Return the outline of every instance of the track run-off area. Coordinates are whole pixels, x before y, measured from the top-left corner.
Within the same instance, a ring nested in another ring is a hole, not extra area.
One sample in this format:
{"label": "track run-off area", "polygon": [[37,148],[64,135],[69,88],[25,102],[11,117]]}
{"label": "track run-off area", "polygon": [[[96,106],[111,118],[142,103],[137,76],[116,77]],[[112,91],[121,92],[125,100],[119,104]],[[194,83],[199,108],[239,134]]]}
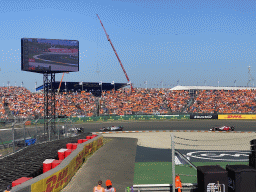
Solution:
{"label": "track run-off area", "polygon": [[[102,134],[105,139],[111,140],[94,154],[94,155],[87,160],[63,191],[77,191],[87,188],[91,189],[96,185],[98,180],[102,180],[104,187],[104,183],[108,178],[113,182],[113,186],[117,188],[117,191],[124,191],[125,188],[134,184],[166,184],[172,181],[171,132],[175,137],[175,150],[179,152],[191,162],[194,166],[209,165],[214,165],[218,164],[224,168],[228,164],[248,164],[248,158],[250,150],[250,140],[256,139],[256,122],[249,120],[170,120],[172,121],[122,122],[114,122],[88,123],[74,126],[77,127],[83,127],[85,132],[92,132]],[[188,166],[183,164],[182,160],[175,157],[176,169],[176,173],[180,174],[183,183],[196,183],[196,170]],[[106,127],[113,125],[118,126],[122,125],[124,127],[123,132],[117,132],[100,133],[99,128]],[[236,127],[234,132],[212,132],[208,130],[215,126],[223,126],[223,125]]]}

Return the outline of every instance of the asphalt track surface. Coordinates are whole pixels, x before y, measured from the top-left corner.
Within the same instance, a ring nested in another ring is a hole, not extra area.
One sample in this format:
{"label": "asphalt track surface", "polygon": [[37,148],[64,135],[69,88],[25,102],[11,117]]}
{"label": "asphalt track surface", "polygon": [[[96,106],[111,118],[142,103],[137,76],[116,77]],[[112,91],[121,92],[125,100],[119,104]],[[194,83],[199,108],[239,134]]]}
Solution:
{"label": "asphalt track surface", "polygon": [[120,125],[124,126],[124,131],[137,131],[142,130],[140,131],[149,130],[204,130],[208,130],[214,126],[224,126],[222,125],[231,126],[235,126],[235,131],[252,131],[256,132],[256,121],[248,120],[193,120],[172,120],[170,121],[164,121],[158,122],[154,121],[138,122],[117,122],[89,123],[82,125],[75,125],[75,127],[83,127],[86,133],[87,132],[98,132],[100,128],[115,125],[119,126]]}
{"label": "asphalt track surface", "polygon": [[[112,180],[114,187],[119,191],[124,191],[125,187],[133,185],[134,165],[137,162],[171,162],[171,150],[167,149],[159,149],[137,146],[137,140],[133,138],[115,138],[113,137],[111,141],[101,148],[91,157],[88,160],[79,170],[77,174],[73,177],[70,183],[62,191],[64,192],[69,191],[76,192],[84,190],[85,191],[92,191],[94,186],[96,186],[98,180],[103,180],[103,187],[105,187],[105,181],[108,179]],[[84,127],[86,132],[97,132],[101,127],[105,127],[113,125],[124,125],[124,131],[147,130],[208,130],[212,127],[225,125],[230,126],[235,126],[235,131],[256,131],[255,121],[244,121],[236,120],[232,121],[220,120],[190,120],[186,121],[151,122],[129,122],[125,123],[121,122],[117,123],[93,123],[80,126]],[[248,159],[247,152],[239,152],[231,153],[233,152],[203,151],[195,154],[193,150],[182,150],[184,151],[179,151],[185,155],[191,153],[190,160],[193,162],[201,162],[205,160],[192,156],[199,156],[205,158],[210,157],[210,159],[206,159],[205,161],[222,161],[221,158],[226,158],[226,161],[232,161],[231,156],[233,159],[237,156],[240,162]],[[75,126],[79,128],[79,125]]]}
{"label": "asphalt track surface", "polygon": [[[95,123],[75,124],[72,127],[77,128],[83,127],[85,132],[99,132],[100,128],[114,125],[118,126],[121,125],[124,127],[124,131],[137,131],[142,130],[140,131],[151,130],[202,130],[206,131],[215,126],[224,126],[222,125],[231,126],[235,126],[235,131],[249,131],[256,132],[256,121],[248,120],[173,120],[169,121],[163,121],[159,122],[155,121],[137,122],[104,122],[100,123],[96,122]],[[12,128],[4,128],[0,130],[0,138],[5,141],[12,140],[12,136],[11,132]],[[16,139],[23,139],[23,128],[15,128]],[[26,127],[27,133],[29,133],[31,136],[36,134],[35,127]],[[41,131],[43,126],[39,126]]]}
{"label": "asphalt track surface", "polygon": [[119,192],[124,191],[126,187],[133,185],[134,169],[135,165],[135,159],[137,143],[137,139],[127,138],[113,138],[113,140],[108,143],[93,154],[83,165],[78,171],[67,186],[61,192],[86,192],[93,191],[94,186],[97,186],[98,179],[103,181],[102,187],[106,188],[105,183],[106,180],[110,179],[114,188]]}

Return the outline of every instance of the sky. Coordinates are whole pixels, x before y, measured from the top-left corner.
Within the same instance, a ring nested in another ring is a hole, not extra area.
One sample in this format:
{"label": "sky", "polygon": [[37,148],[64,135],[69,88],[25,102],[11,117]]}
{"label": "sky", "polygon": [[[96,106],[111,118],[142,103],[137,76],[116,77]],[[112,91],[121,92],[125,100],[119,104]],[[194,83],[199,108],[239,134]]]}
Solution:
{"label": "sky", "polygon": [[[98,14],[114,46],[131,81],[135,87],[171,88],[177,85],[242,86],[247,86],[249,78],[248,68],[250,65],[252,78],[255,78],[256,67],[255,63],[256,43],[256,2],[252,0],[227,0],[223,1],[201,0],[178,0],[95,0],[91,1],[71,0],[0,0],[0,23],[0,86],[7,86],[7,81],[12,86],[21,86],[22,81],[24,86],[34,93],[35,85],[40,86],[43,82],[43,74],[21,71],[21,38],[69,39],[79,41],[79,72],[75,72],[64,75],[63,81],[82,82],[102,82],[109,83],[113,81],[117,83],[128,83],[126,78],[96,14]],[[55,80],[60,81],[63,74],[56,74]]]}

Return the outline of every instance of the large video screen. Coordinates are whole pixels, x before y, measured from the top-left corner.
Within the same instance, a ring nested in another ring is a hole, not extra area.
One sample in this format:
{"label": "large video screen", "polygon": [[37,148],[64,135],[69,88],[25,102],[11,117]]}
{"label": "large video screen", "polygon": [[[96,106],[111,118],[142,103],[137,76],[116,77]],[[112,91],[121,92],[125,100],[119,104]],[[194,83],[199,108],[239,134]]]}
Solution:
{"label": "large video screen", "polygon": [[21,38],[21,71],[27,71],[41,73],[52,73],[71,72],[75,72],[79,71],[79,41],[75,40],[70,40],[48,39],[26,38]]}

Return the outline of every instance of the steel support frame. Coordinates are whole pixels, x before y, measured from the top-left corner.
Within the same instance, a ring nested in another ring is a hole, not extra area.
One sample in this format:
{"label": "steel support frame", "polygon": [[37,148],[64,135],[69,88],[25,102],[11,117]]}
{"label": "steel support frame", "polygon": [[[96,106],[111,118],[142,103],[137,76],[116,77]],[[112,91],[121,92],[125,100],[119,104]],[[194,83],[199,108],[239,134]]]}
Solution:
{"label": "steel support frame", "polygon": [[[47,132],[49,135],[49,131],[53,131],[54,136],[56,132],[55,129],[55,107],[55,91],[53,85],[54,82],[55,84],[55,73],[44,73],[43,77],[44,93],[44,135],[45,137]],[[50,121],[49,123],[49,119],[53,119]]]}

